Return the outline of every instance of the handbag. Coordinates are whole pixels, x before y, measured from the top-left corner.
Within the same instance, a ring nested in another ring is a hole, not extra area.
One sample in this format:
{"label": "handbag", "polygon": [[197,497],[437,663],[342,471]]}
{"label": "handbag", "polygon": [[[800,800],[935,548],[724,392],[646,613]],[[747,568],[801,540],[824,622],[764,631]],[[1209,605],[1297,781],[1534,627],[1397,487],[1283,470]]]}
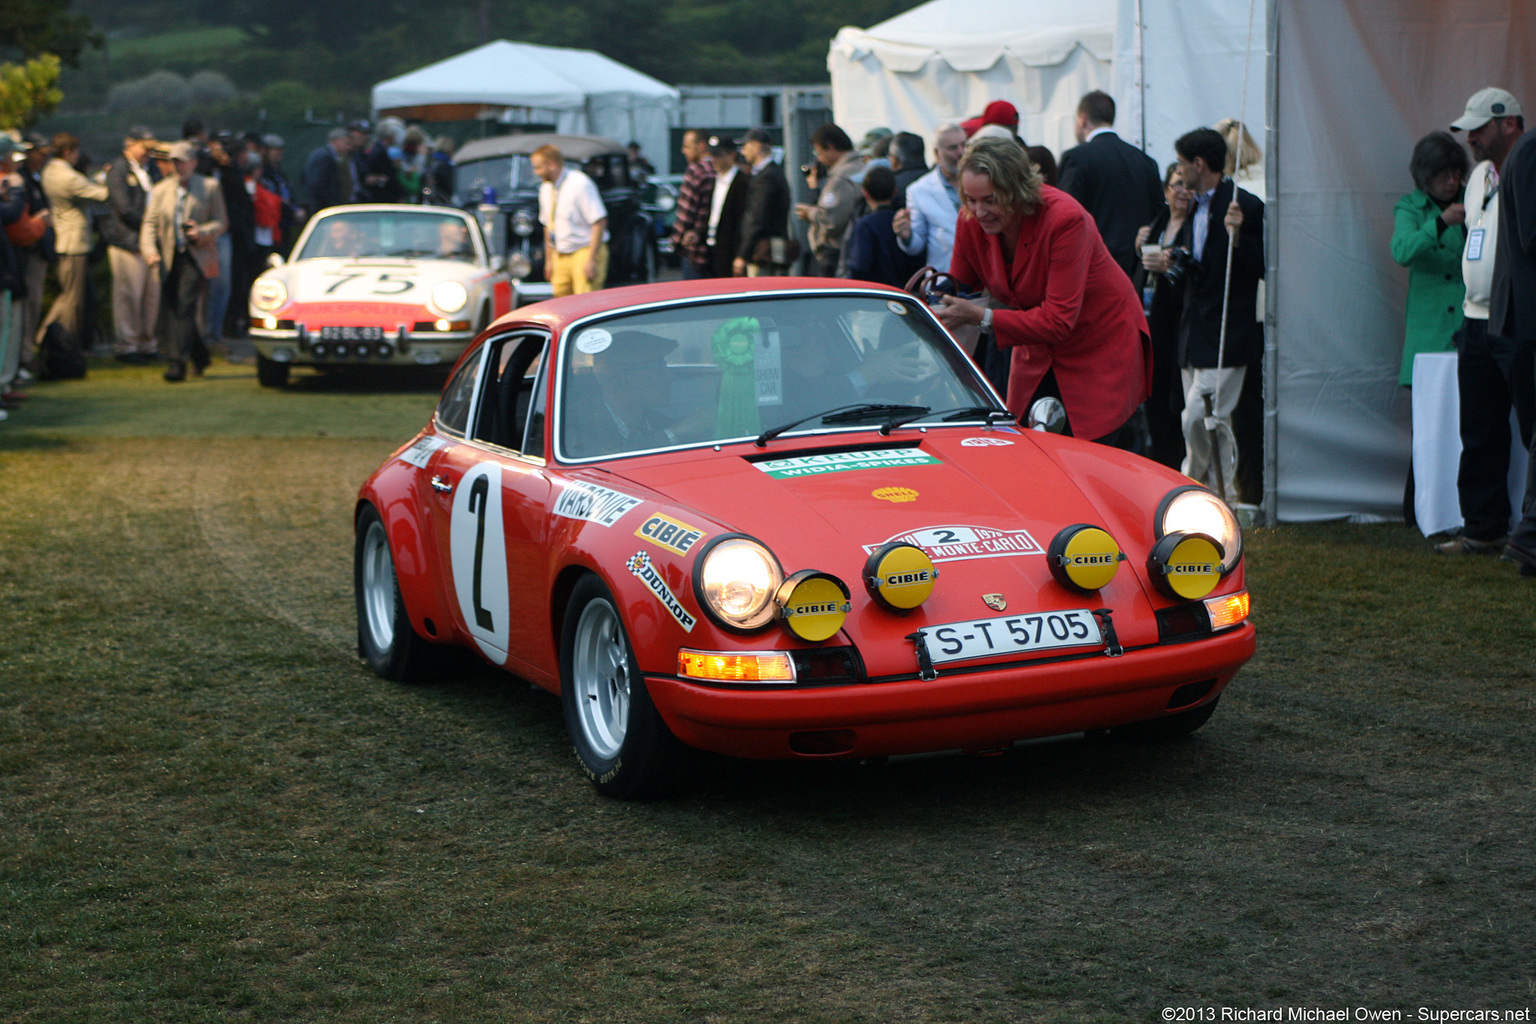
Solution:
{"label": "handbag", "polygon": [[749,262],[759,265],[787,266],[795,262],[800,257],[800,247],[797,239],[786,237],[766,237],[758,240],[753,248]]}
{"label": "handbag", "polygon": [[48,217],[46,213],[25,213],[16,221],[5,226],[6,235],[11,244],[18,248],[28,247],[36,243],[42,238],[48,227]]}

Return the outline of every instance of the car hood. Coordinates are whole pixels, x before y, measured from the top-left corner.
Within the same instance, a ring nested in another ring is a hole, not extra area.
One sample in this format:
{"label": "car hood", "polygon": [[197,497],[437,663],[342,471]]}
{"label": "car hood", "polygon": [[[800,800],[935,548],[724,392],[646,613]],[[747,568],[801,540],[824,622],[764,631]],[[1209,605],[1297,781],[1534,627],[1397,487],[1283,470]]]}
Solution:
{"label": "car hood", "polygon": [[[1073,479],[1094,466],[1095,451],[1078,449],[1071,473],[1041,448],[1036,436],[1015,430],[936,430],[909,440],[719,456],[713,459],[640,460],[616,471],[721,530],[746,533],[768,545],[788,573],[810,568],[837,575],[853,592],[853,609],[845,628],[857,643],[863,634],[907,633],[921,626],[997,616],[994,601],[1005,601],[1008,613],[1075,608],[1137,609],[1125,624],[1147,635],[1120,633],[1122,644],[1156,643],[1156,633],[1136,559],[1144,561],[1152,524],[1116,521],[1118,510],[1099,508]],[[870,600],[862,585],[864,563],[871,553],[891,540],[904,540],[928,550],[940,573],[934,593],[923,606],[903,616],[887,611]],[[1082,522],[1107,528],[1134,564],[1123,563],[1111,584],[1087,597],[1067,591],[1051,577],[1045,552],[1060,529]],[[1125,474],[1110,458],[1101,467],[1110,478]],[[904,664],[869,668],[873,672],[911,670]],[[1068,441],[1081,449],[1109,450]]]}
{"label": "car hood", "polygon": [[404,305],[420,307],[428,303],[433,286],[443,281],[456,280],[467,288],[491,272],[486,268],[461,261],[429,259],[346,259],[322,258],[302,261],[269,271],[269,275],[280,276],[288,290],[290,303],[301,304],[356,302],[395,306]]}

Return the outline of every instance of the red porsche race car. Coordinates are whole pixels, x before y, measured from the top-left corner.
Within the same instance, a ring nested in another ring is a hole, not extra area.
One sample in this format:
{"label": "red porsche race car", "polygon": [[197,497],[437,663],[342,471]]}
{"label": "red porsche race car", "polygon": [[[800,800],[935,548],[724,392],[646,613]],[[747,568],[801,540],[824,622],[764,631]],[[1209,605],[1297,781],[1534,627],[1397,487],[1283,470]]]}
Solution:
{"label": "red porsche race car", "polygon": [[643,285],[536,303],[498,319],[457,363],[430,423],[364,483],[356,507],[355,581],[360,653],[383,678],[426,681],[440,672],[445,647],[460,646],[559,695],[579,764],[602,793],[630,798],[675,786],[694,748],[745,758],[862,758],[941,750],[996,751],[1022,739],[1105,729],[1174,736],[1200,728],[1255,647],[1237,519],[1217,496],[1157,464],[1102,445],[1018,428],[986,381],[920,300],[898,290],[813,279],[761,278]]}

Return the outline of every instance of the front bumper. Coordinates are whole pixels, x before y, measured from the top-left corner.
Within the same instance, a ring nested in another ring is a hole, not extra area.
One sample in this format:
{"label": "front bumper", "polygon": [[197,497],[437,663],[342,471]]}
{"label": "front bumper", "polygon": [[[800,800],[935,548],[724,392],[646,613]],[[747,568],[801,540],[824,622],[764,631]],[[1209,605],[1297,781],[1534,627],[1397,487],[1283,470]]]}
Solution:
{"label": "front bumper", "polygon": [[684,744],[737,757],[775,759],[815,756],[872,757],[959,749],[972,751],[997,750],[1019,740],[1103,729],[1165,717],[1213,701],[1256,651],[1256,631],[1249,621],[1201,641],[1129,650],[1117,658],[1099,654],[1046,662],[969,670],[941,671],[939,678],[772,690],[715,687],[671,677],[647,676],[649,694],[670,729]]}
{"label": "front bumper", "polygon": [[474,337],[473,330],[412,330],[400,326],[384,329],[381,337],[364,339],[360,332],[336,338],[324,338],[302,326],[269,328],[252,325],[249,334],[259,356],[272,361],[297,365],[369,365],[404,366],[451,365]]}

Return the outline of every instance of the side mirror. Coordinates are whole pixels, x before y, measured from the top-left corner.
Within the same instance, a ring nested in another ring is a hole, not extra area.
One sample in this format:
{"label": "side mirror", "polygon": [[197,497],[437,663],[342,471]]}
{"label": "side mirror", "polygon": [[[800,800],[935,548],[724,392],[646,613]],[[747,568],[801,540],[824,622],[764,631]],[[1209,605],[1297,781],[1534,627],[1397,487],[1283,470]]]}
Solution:
{"label": "side mirror", "polygon": [[283,257],[277,253],[274,252],[268,255],[267,264],[269,268],[274,268],[281,267],[284,263]]}
{"label": "side mirror", "polygon": [[506,263],[505,257],[501,255],[493,255],[490,259],[490,269],[494,272],[499,272],[505,267]]}
{"label": "side mirror", "polygon": [[1032,430],[1060,434],[1066,430],[1067,420],[1064,406],[1060,399],[1053,397],[1045,397],[1037,400],[1031,405],[1028,413],[1027,426]]}

